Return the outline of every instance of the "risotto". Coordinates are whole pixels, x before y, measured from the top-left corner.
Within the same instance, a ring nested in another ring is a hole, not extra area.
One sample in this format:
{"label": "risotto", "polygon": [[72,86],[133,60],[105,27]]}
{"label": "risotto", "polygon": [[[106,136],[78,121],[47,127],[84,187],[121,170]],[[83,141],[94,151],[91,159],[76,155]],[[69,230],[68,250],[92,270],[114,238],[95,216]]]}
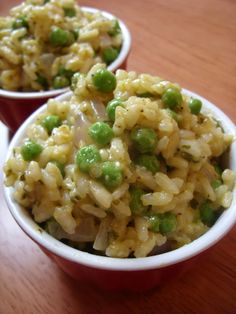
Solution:
{"label": "risotto", "polygon": [[75,0],[27,0],[20,5],[11,9],[10,16],[4,17],[0,17],[0,88],[15,91],[37,91],[63,88],[69,86],[73,74],[78,71],[86,74],[93,65],[100,62],[111,63],[118,57],[122,42],[121,30],[118,21],[109,19],[103,16],[101,12],[91,13],[80,8]]}
{"label": "risotto", "polygon": [[119,258],[148,256],[172,250],[189,243],[203,234],[212,226],[223,211],[230,206],[236,175],[232,170],[223,168],[220,158],[232,142],[233,135],[225,134],[219,122],[209,115],[203,115],[201,100],[185,96],[178,85],[150,75],[118,70],[115,75],[108,71],[104,64],[96,64],[86,75],[78,73],[72,77],[72,92],[67,101],[49,100],[45,109],[28,129],[21,146],[15,147],[14,152],[4,166],[6,186],[13,186],[13,198],[21,205],[30,211],[34,220],[54,237],[75,248],[96,254]]}

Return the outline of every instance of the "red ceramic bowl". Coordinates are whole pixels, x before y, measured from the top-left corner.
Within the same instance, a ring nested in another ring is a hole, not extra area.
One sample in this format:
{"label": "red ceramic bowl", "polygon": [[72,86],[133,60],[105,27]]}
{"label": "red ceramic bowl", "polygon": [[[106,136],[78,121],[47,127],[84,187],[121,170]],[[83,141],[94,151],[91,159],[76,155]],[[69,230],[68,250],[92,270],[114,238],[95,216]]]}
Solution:
{"label": "red ceramic bowl", "polygon": [[[216,243],[232,228],[236,221],[236,187],[233,192],[233,201],[231,205],[219,218],[212,228],[206,233],[191,243],[173,251],[154,256],[142,258],[126,258],[122,259],[99,256],[77,250],[66,245],[52,237],[42,229],[35,223],[27,210],[15,203],[12,197],[13,188],[8,187],[4,187],[4,192],[7,203],[11,213],[22,230],[34,241],[38,244],[40,248],[62,268],[67,273],[84,284],[92,284],[103,289],[119,291],[141,291],[152,288],[158,285],[168,282],[168,278],[173,278],[188,268],[197,257]],[[216,119],[221,121],[225,132],[236,135],[236,129],[234,124],[222,111],[205,99],[194,93],[184,90],[184,93],[195,98],[202,100],[203,104],[203,112],[213,115]],[[12,153],[15,146],[19,145],[24,137],[27,128],[37,117],[45,109],[44,105],[27,119],[14,136],[8,150],[7,160]],[[236,170],[236,142],[231,145],[227,162],[229,168]],[[59,100],[67,100],[71,95],[71,93],[67,93],[56,98]]]}
{"label": "red ceramic bowl", "polygon": [[[0,119],[5,125],[9,127],[12,132],[15,132],[25,119],[40,106],[45,103],[48,99],[59,95],[69,90],[67,87],[62,89],[52,90],[48,91],[36,92],[14,92],[0,89]],[[128,56],[130,51],[131,45],[131,36],[129,31],[127,27],[123,21],[119,20],[120,25],[123,37],[123,42],[121,50],[117,59],[108,66],[108,70],[114,71],[119,68],[122,69],[126,69],[126,64]],[[95,13],[101,10],[88,7],[82,7],[83,10],[88,12]],[[106,18],[111,19],[116,18],[111,14],[105,11],[101,11]]]}

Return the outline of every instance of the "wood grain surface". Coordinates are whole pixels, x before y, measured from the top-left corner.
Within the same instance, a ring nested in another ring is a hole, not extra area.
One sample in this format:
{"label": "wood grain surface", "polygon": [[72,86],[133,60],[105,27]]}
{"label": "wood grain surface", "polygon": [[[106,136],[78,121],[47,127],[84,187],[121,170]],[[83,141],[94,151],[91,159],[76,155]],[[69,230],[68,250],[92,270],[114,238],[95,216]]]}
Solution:
{"label": "wood grain surface", "polygon": [[[114,294],[95,290],[90,287],[81,286],[66,275],[47,257],[38,248],[19,228],[9,213],[3,197],[2,188],[2,175],[1,173],[0,194],[0,314],[36,314],[128,313],[210,313],[225,313],[232,314],[236,313],[236,227],[196,265],[181,278],[172,280],[164,286],[149,292],[138,294]],[[149,72],[177,82],[182,86],[200,94],[219,106],[236,122],[236,0],[145,0],[123,0],[111,1],[81,0],[79,4],[95,7],[109,11],[124,20],[130,29],[133,38],[132,49],[128,63],[128,70],[135,70],[139,72]],[[7,14],[10,7],[21,2],[16,0],[0,1],[0,15]],[[5,134],[0,134],[0,167],[2,167],[5,151],[2,139]]]}

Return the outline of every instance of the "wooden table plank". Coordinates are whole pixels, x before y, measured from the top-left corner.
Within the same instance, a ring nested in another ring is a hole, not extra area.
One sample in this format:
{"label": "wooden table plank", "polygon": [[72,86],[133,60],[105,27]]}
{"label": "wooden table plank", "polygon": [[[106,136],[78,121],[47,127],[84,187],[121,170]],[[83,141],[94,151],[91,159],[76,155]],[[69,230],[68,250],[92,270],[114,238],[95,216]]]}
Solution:
{"label": "wooden table plank", "polygon": [[[79,313],[150,313],[236,313],[236,252],[235,248],[236,238],[236,227],[196,265],[192,269],[179,279],[174,279],[161,288],[141,294],[114,294],[97,291],[90,287],[82,287],[63,273],[49,258],[42,254],[38,248],[18,227],[9,213],[3,197],[1,180],[0,188],[0,313],[4,314]],[[200,0],[196,1],[180,0],[165,1],[161,0],[149,0],[143,1],[137,0],[101,1],[89,0],[80,2],[81,5],[93,6],[109,11],[123,19],[130,28],[133,38],[133,45],[128,64],[128,70],[134,70],[158,75],[177,82],[182,86],[200,94],[216,104],[228,114],[236,122],[236,83],[235,79],[236,71],[236,1],[231,0]],[[6,14],[11,5],[21,2],[16,0],[0,1],[0,15]],[[0,152],[0,168],[2,166],[5,148],[2,140],[3,134],[1,128]]]}

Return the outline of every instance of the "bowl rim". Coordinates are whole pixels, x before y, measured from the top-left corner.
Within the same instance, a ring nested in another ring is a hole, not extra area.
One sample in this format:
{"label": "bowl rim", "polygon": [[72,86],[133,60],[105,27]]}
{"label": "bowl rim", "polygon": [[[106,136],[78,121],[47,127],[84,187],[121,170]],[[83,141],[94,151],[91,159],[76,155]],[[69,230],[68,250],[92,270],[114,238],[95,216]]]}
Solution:
{"label": "bowl rim", "polygon": [[[57,240],[48,234],[36,224],[27,212],[13,200],[12,195],[13,188],[9,187],[3,186],[5,200],[12,215],[18,224],[29,237],[42,247],[54,255],[59,256],[69,261],[89,267],[99,269],[115,271],[139,271],[157,269],[173,265],[189,259],[205,251],[219,241],[233,226],[236,222],[236,186],[233,191],[233,200],[231,206],[222,214],[214,225],[204,234],[192,242],[184,246],[172,251],[149,257],[135,258],[116,258],[93,255],[93,254],[77,250],[68,246]],[[235,137],[236,135],[236,128],[234,123],[220,109],[204,98],[186,89],[182,89],[183,93],[188,96],[200,99],[203,103],[203,112],[213,116],[220,120],[225,131]],[[28,125],[32,123],[36,118],[38,114],[46,108],[46,104],[38,109],[23,123],[14,136],[10,144],[5,160],[7,160],[11,154],[14,147],[21,141],[24,136],[24,132]],[[236,171],[236,141],[230,146],[230,152],[229,167]],[[55,98],[60,101],[66,100],[72,95],[72,91]]]}
{"label": "bowl rim", "polygon": [[[87,12],[92,13],[96,13],[101,12],[106,18],[111,19],[118,19],[119,23],[123,37],[123,41],[121,49],[117,59],[113,61],[110,65],[106,68],[111,71],[114,71],[119,68],[129,55],[131,48],[132,41],[130,32],[127,26],[121,19],[110,13],[106,11],[91,7],[81,6],[81,9]],[[0,97],[3,97],[13,99],[29,99],[34,98],[36,99],[41,98],[45,98],[54,97],[58,95],[69,91],[69,87],[59,89],[54,89],[47,91],[20,92],[5,90],[0,88]]]}

